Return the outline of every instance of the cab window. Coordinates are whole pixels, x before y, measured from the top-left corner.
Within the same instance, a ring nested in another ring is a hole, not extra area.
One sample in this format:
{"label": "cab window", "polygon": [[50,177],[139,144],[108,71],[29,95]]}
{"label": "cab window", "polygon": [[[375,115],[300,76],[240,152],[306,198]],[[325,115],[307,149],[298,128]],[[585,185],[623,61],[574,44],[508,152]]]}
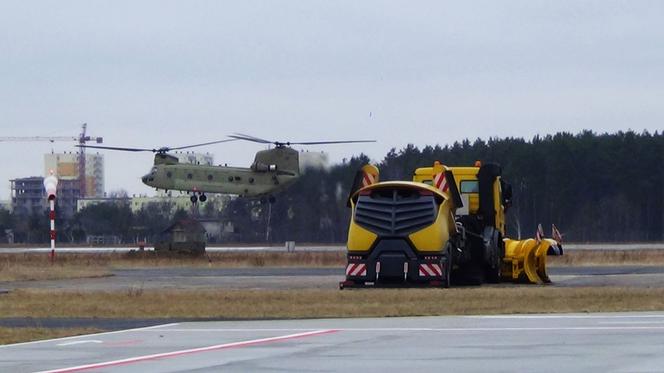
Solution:
{"label": "cab window", "polygon": [[478,193],[479,191],[479,185],[477,180],[466,180],[460,182],[460,193]]}

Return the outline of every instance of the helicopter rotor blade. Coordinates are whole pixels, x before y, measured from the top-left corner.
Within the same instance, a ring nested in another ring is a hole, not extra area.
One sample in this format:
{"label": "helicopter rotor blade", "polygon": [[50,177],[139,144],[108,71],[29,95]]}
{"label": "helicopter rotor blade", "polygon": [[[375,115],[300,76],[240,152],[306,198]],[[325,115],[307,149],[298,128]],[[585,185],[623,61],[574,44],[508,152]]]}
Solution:
{"label": "helicopter rotor blade", "polygon": [[338,141],[324,141],[302,142],[288,142],[285,144],[294,145],[314,145],[335,144],[356,143],[372,143],[377,141],[375,140],[342,140]]}
{"label": "helicopter rotor blade", "polygon": [[260,138],[253,136],[248,135],[239,133],[235,133],[231,135],[228,136],[234,139],[240,140],[244,140],[254,142],[266,144],[272,144],[276,142],[272,141],[271,141]]}
{"label": "helicopter rotor blade", "polygon": [[86,145],[75,145],[76,147],[83,148],[93,148],[97,149],[114,150],[120,151],[137,152],[156,152],[156,149],[139,148],[117,147],[106,146]]}
{"label": "helicopter rotor blade", "polygon": [[183,146],[170,148],[165,148],[169,150],[166,151],[174,150],[178,150],[196,147],[209,145],[228,142],[237,141],[238,139],[233,138],[231,139],[227,139],[209,142]]}
{"label": "helicopter rotor blade", "polygon": [[272,141],[264,139],[249,135],[238,133],[234,133],[233,135],[229,135],[229,137],[240,140],[244,140],[258,143],[267,144],[273,144],[277,146],[304,145],[319,145],[332,144],[355,143],[363,143],[376,142],[376,140],[353,140],[331,141],[322,141],[300,142],[290,142]]}
{"label": "helicopter rotor blade", "polygon": [[221,140],[197,144],[174,147],[164,147],[148,149],[149,148],[141,148],[119,147],[106,146],[88,145],[76,145],[77,147],[84,148],[91,148],[100,149],[121,151],[136,152],[142,152],[165,153],[174,150],[178,150],[209,145],[228,142],[237,141],[237,139],[225,139]]}

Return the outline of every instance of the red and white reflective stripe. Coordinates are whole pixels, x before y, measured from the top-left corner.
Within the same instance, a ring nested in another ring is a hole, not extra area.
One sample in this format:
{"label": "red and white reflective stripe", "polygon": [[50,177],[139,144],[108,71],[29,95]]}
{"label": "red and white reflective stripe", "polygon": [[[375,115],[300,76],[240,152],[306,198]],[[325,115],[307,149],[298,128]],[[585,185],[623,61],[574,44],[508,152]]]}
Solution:
{"label": "red and white reflective stripe", "polygon": [[365,172],[363,174],[362,186],[365,187],[371,185],[375,183],[375,176],[369,173]]}
{"label": "red and white reflective stripe", "polygon": [[349,263],[346,269],[346,275],[349,276],[366,276],[367,274],[366,264],[362,263]]}
{"label": "red and white reflective stripe", "polygon": [[435,263],[429,264],[425,263],[419,265],[419,275],[421,276],[425,276],[429,277],[431,276],[435,276],[439,277],[442,276],[442,272],[441,265],[439,264],[433,264]]}
{"label": "red and white reflective stripe", "polygon": [[444,172],[442,172],[437,174],[434,177],[434,186],[438,189],[446,193],[449,188]]}
{"label": "red and white reflective stripe", "polygon": [[48,202],[50,202],[50,210],[49,214],[50,224],[50,234],[51,250],[53,251],[55,248],[56,231],[55,230],[55,201],[56,200],[52,199]]}

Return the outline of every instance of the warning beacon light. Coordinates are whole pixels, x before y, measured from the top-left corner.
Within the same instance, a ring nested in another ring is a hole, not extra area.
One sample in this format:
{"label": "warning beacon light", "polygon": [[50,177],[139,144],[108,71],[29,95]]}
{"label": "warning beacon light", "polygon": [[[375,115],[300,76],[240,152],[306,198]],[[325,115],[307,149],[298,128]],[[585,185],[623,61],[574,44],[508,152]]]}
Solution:
{"label": "warning beacon light", "polygon": [[54,175],[53,171],[51,171],[49,176],[47,176],[44,180],[44,186],[46,191],[47,197],[49,201],[54,200],[55,200],[56,196],[58,180]]}

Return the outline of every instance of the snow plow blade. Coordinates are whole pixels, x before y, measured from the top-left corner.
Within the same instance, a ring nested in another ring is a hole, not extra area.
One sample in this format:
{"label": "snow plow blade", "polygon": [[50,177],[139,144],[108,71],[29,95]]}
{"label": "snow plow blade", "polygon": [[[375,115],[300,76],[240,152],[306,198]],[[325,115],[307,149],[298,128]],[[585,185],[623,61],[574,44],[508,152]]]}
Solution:
{"label": "snow plow blade", "polygon": [[505,247],[505,256],[503,260],[502,276],[505,280],[509,280],[537,284],[551,283],[546,271],[546,258],[550,248],[560,246],[555,240],[549,239],[544,239],[539,242],[534,239],[518,240],[504,239]]}

